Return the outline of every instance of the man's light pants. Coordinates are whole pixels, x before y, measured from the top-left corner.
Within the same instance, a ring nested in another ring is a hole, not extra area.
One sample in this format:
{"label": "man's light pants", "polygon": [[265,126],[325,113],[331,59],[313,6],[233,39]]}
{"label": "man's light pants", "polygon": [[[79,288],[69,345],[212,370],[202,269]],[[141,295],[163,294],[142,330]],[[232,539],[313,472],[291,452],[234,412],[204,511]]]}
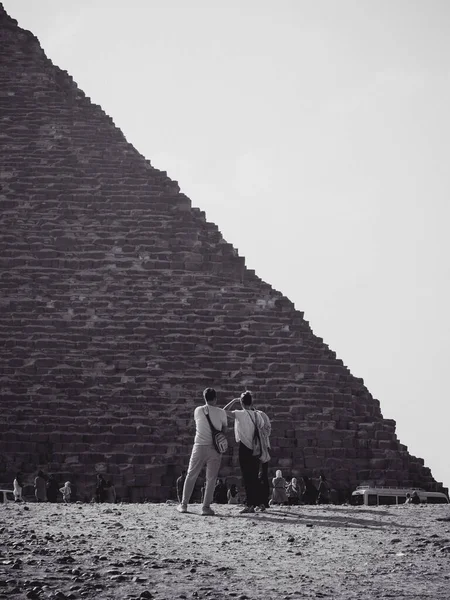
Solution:
{"label": "man's light pants", "polygon": [[206,486],[203,501],[203,507],[209,507],[212,501],[218,473],[220,468],[221,460],[221,455],[216,451],[212,445],[204,445],[194,444],[191,455],[188,470],[184,484],[183,491],[182,504],[187,505],[190,499],[197,479],[203,467],[206,465]]}

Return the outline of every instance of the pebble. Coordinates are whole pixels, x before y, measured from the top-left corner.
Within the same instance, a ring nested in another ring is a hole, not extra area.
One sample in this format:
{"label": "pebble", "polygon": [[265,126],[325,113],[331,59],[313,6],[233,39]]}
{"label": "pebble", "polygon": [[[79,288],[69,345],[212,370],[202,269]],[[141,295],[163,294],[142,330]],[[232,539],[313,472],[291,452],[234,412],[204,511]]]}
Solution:
{"label": "pebble", "polygon": [[66,556],[60,557],[56,559],[56,562],[62,564],[72,563],[76,561],[75,560],[72,556],[68,555]]}

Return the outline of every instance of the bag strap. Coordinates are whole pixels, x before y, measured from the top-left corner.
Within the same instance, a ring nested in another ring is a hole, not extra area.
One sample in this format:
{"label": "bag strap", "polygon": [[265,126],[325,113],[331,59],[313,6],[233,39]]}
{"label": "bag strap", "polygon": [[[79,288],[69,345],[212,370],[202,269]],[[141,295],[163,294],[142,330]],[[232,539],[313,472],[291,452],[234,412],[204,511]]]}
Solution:
{"label": "bag strap", "polygon": [[247,414],[248,413],[251,420],[254,425],[254,434],[253,432],[254,437],[258,438],[258,440],[260,440],[260,436],[259,429],[257,423],[257,416],[255,413],[255,420],[252,419],[250,411],[247,410]]}
{"label": "bag strap", "polygon": [[247,410],[247,414],[248,413],[251,420],[254,426],[256,431],[258,431],[258,435],[259,433],[258,429],[259,429],[257,422],[258,417],[257,416],[256,411],[254,411],[255,413],[255,419],[252,418],[251,413],[251,412]]}
{"label": "bag strap", "polygon": [[213,435],[217,432],[219,432],[220,431],[216,429],[212,423],[211,419],[209,415],[209,410],[208,412],[204,409],[208,408],[204,406],[203,411],[207,419],[211,429],[211,431]]}

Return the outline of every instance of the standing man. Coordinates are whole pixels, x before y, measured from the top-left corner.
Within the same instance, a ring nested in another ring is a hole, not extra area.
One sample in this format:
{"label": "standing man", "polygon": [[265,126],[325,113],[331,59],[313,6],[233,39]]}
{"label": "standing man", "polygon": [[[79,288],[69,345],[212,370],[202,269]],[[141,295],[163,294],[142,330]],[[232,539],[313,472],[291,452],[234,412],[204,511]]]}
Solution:
{"label": "standing man", "polygon": [[202,515],[207,516],[215,514],[210,505],[213,499],[215,485],[221,462],[221,454],[214,449],[211,428],[206,415],[208,414],[214,427],[219,431],[226,434],[227,424],[227,417],[224,410],[216,406],[217,398],[216,391],[212,388],[206,388],[203,393],[205,404],[196,408],[194,412],[194,416],[196,427],[196,432],[188,469],[183,488],[183,493],[181,503],[178,508],[179,512],[186,513],[189,502],[197,479],[202,469],[206,464],[206,481],[202,509]]}
{"label": "standing man", "polygon": [[101,503],[105,502],[106,494],[106,482],[103,477],[103,475],[99,473],[97,476],[95,495],[96,501],[97,503]]}
{"label": "standing man", "polygon": [[35,497],[37,502],[47,502],[46,481],[43,471],[39,470],[36,477],[34,481]]}
{"label": "standing man", "polygon": [[[270,422],[266,414],[261,411],[255,410],[251,393],[247,390],[240,397],[234,399],[224,407],[227,415],[235,418],[235,436],[236,440],[239,444],[239,461],[246,494],[246,505],[240,513],[254,513],[257,506],[263,512],[266,508],[266,499],[263,493],[264,483],[267,478],[267,463],[263,463],[261,467],[266,466],[262,471],[261,481],[258,476],[260,469],[260,459],[253,455],[253,440],[255,432],[255,427],[258,427],[259,433],[267,436],[267,445],[270,432]],[[229,410],[235,402],[240,402],[242,408],[238,410]]]}
{"label": "standing man", "polygon": [[58,494],[59,490],[59,486],[54,476],[53,475],[49,475],[47,483],[47,497],[48,501],[52,503],[56,503],[57,501]]}

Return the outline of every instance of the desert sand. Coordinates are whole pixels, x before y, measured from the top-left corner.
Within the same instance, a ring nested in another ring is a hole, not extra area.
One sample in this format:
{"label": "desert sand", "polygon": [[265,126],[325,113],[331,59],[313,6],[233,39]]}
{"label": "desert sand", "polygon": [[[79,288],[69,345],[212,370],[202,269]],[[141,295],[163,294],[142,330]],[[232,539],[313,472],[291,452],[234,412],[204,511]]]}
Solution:
{"label": "desert sand", "polygon": [[199,504],[190,505],[188,514],[178,514],[175,504],[12,504],[0,505],[0,598],[73,599],[83,598],[158,599],[285,599],[320,598],[345,600],[356,598],[427,599],[450,600],[450,505],[432,506],[370,507],[326,506],[274,507],[261,514],[239,515],[239,506],[214,506],[218,516],[202,517]]}

